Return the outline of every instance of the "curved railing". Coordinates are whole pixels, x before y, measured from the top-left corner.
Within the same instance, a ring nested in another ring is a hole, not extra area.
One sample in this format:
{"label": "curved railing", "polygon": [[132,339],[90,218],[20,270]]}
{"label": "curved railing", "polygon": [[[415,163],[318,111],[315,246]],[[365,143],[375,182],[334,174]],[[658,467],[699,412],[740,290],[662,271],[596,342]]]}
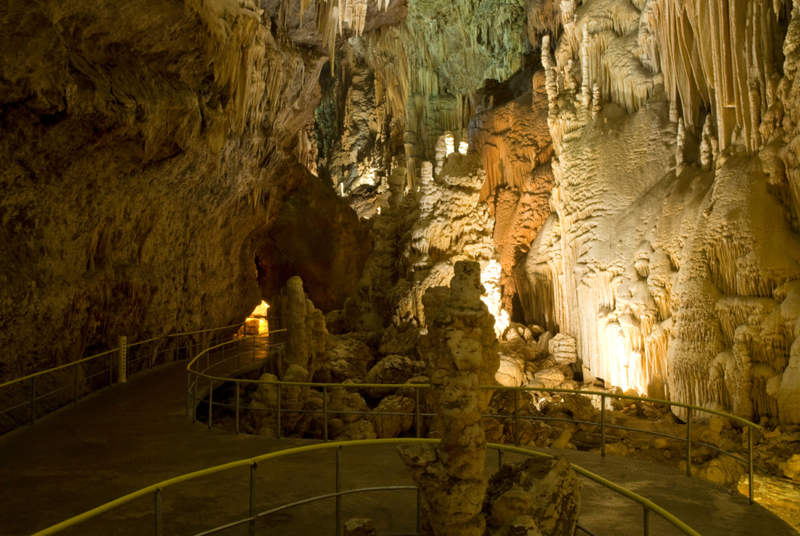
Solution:
{"label": "curved railing", "polygon": [[[34,424],[36,419],[82,397],[102,387],[110,387],[116,378],[117,382],[123,382],[133,373],[154,367],[159,355],[169,353],[176,355],[185,354],[181,358],[197,355],[209,344],[216,344],[216,340],[206,341],[209,336],[215,337],[219,332],[240,327],[244,324],[234,324],[221,327],[170,334],[132,343],[127,343],[127,337],[120,336],[117,347],[79,360],[33,373],[23,377],[0,383],[0,389],[9,388],[27,383],[29,387],[25,402],[2,410],[0,416],[28,406],[28,424]],[[37,379],[49,374],[70,368],[74,369],[72,381],[44,392],[37,388]],[[37,402],[70,388],[73,390],[72,397],[45,412],[37,411]],[[94,361],[99,361],[104,358],[104,368],[87,376],[80,377],[81,366]],[[166,348],[160,348],[164,341],[181,337],[192,338],[184,344],[179,344]],[[93,387],[89,381],[100,377],[108,378],[103,381],[96,380]],[[158,341],[160,341],[145,350],[144,345]],[[85,389],[81,393],[81,381]]]}
{"label": "curved railing", "polygon": [[[38,532],[32,536],[49,536],[89,520],[139,498],[152,495],[154,502],[154,521],[156,536],[163,536],[163,512],[162,503],[164,490],[185,482],[242,467],[250,467],[249,513],[246,517],[204,531],[194,536],[204,536],[224,531],[237,526],[249,525],[249,536],[256,536],[256,520],[269,515],[299,505],[331,498],[335,498],[335,534],[340,535],[342,530],[342,497],[350,494],[389,490],[400,491],[413,491],[417,492],[416,534],[420,533],[420,509],[421,499],[418,488],[414,486],[386,486],[343,490],[341,484],[341,450],[345,448],[389,444],[427,443],[436,444],[439,439],[397,439],[359,440],[334,443],[323,443],[284,450],[209,468],[166,480],[132,493]],[[336,448],[335,492],[308,498],[258,512],[256,506],[257,470],[260,463],[296,454]],[[570,464],[577,473],[643,506],[643,535],[650,536],[650,514],[654,512],[687,536],[701,536],[698,532],[669,512],[646,498],[576,465]],[[532,457],[551,458],[547,454],[511,446],[489,443],[486,448],[497,450],[499,465],[503,464],[503,453],[512,453]],[[589,530],[579,525],[578,529],[588,534]]]}
{"label": "curved railing", "polygon": [[[693,445],[703,446],[734,458],[748,465],[749,503],[754,504],[753,459],[753,430],[764,430],[761,426],[739,417],[722,412],[693,405],[664,400],[603,392],[531,387],[509,387],[498,385],[479,387],[486,390],[514,392],[514,414],[488,414],[483,417],[499,417],[514,418],[515,445],[519,446],[520,421],[528,420],[557,421],[594,426],[600,429],[600,442],[601,456],[606,456],[606,432],[608,428],[653,435],[677,440],[686,443],[686,474],[691,477],[692,465],[691,457]],[[412,416],[417,438],[421,436],[422,418],[436,416],[432,413],[421,413],[420,408],[420,390],[432,388],[430,384],[385,384],[297,382],[265,381],[209,375],[210,366],[203,370],[193,370],[193,366],[200,363],[202,357],[212,351],[231,346],[236,341],[227,341],[202,352],[187,364],[187,408],[195,422],[198,407],[207,403],[207,425],[212,428],[214,408],[222,408],[233,411],[235,422],[235,433],[239,433],[241,412],[240,397],[243,385],[275,385],[277,390],[277,407],[262,409],[243,408],[247,412],[256,411],[276,414],[278,438],[282,437],[281,422],[283,413],[300,414],[315,414],[323,416],[323,440],[328,441],[328,426],[329,421],[328,394],[331,389],[410,389],[414,391],[415,413],[360,411],[341,411],[337,409],[334,413],[341,415],[386,416]],[[624,399],[684,408],[687,412],[687,429],[686,438],[652,431],[621,426],[607,422],[606,415],[607,399],[614,400]],[[565,393],[600,397],[600,422],[553,418],[537,415],[528,415],[520,413],[520,393],[527,392]],[[713,445],[693,440],[692,435],[692,421],[696,411],[720,416],[740,424],[748,430],[748,455],[746,459]],[[290,409],[281,407],[282,401],[281,390],[285,387],[301,387],[316,388],[322,391],[323,406],[321,410]],[[213,401],[214,384],[235,383],[235,406]],[[202,377],[205,387],[198,395],[198,387]],[[235,358],[229,354],[228,360]]]}

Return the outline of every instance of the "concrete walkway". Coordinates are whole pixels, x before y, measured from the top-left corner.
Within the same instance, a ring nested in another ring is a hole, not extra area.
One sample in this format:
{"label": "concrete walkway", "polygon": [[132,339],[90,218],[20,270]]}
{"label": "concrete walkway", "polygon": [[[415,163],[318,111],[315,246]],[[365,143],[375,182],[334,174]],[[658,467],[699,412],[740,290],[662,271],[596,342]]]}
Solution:
{"label": "concrete walkway", "polygon": [[[138,374],[127,383],[92,394],[76,404],[39,419],[34,427],[23,427],[0,438],[0,536],[26,536],[116,498],[174,476],[270,452],[311,443],[297,440],[269,440],[259,436],[238,435],[192,423],[186,416],[185,361]],[[745,496],[730,496],[705,480],[689,478],[677,471],[635,460],[565,450],[570,460],[663,506],[705,536],[798,535],[793,529],[762,507],[749,505]],[[249,471],[244,468],[195,480],[163,491],[164,535],[194,534],[244,516],[248,507]],[[334,451],[296,455],[267,463],[258,468],[257,511],[334,490]],[[581,524],[598,536],[642,535],[642,507],[589,481],[584,485]],[[414,534],[416,494],[407,490],[343,497],[344,520],[354,517],[371,517],[382,534]],[[392,445],[376,447],[354,447],[343,450],[344,488],[411,484]],[[263,518],[258,523],[258,534],[303,535],[334,534],[334,501],[330,498]],[[89,536],[155,534],[152,499],[148,496],[62,533]],[[681,534],[673,527],[653,514],[652,535]],[[219,533],[245,536],[248,528],[241,526]],[[495,469],[498,459],[490,453],[486,468]]]}

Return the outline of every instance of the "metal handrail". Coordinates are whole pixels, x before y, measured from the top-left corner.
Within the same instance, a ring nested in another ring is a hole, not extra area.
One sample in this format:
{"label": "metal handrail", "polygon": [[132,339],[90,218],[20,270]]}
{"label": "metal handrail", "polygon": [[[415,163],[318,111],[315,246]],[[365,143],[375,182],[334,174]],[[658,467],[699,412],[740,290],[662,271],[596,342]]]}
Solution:
{"label": "metal handrail", "polygon": [[[293,448],[221,465],[178,476],[147,487],[114,500],[36,533],[31,536],[49,536],[79,524],[132,501],[152,494],[154,498],[154,519],[157,536],[163,536],[162,492],[168,488],[184,482],[241,467],[250,467],[250,511],[248,516],[236,521],[199,534],[209,534],[238,525],[249,523],[251,536],[255,534],[255,522],[258,518],[289,507],[329,498],[336,497],[336,535],[341,531],[341,496],[357,492],[374,491],[385,488],[367,488],[356,490],[342,490],[340,474],[340,453],[343,448],[389,444],[418,443],[438,444],[440,439],[424,439],[394,438],[392,439],[359,440],[331,443],[324,443]],[[307,499],[260,513],[255,512],[256,471],[259,463],[295,454],[329,449],[337,449],[336,466],[336,491]],[[688,536],[701,536],[699,533],[665,509],[651,501],[625,488],[574,464],[570,464],[575,472],[643,506],[644,512],[643,523],[645,536],[649,535],[650,526],[649,517],[650,512],[654,512]],[[504,445],[487,443],[487,449],[498,450],[500,463],[502,466],[502,454],[508,452],[533,457],[552,458],[550,454]],[[418,492],[418,525],[419,529],[419,490]],[[397,486],[404,490],[409,488]]]}
{"label": "metal handrail", "polygon": [[0,384],[0,389],[5,387],[41,376],[45,374],[53,372],[89,361],[104,356],[111,354],[118,351],[117,347],[99,354],[80,359],[81,360],[76,361],[41,371],[13,380]]}
{"label": "metal handrail", "polygon": [[[239,398],[242,384],[275,385],[278,391],[277,396],[278,405],[276,409],[266,408],[257,411],[277,413],[278,438],[281,438],[281,413],[322,413],[325,422],[323,433],[324,441],[328,440],[327,422],[328,422],[327,394],[330,389],[342,388],[347,389],[377,388],[384,389],[414,389],[416,401],[415,413],[396,413],[414,417],[417,437],[420,437],[420,418],[430,415],[419,413],[419,390],[432,388],[431,384],[388,384],[293,382],[243,379],[207,374],[210,369],[208,356],[211,351],[224,347],[237,341],[226,341],[200,353],[187,364],[187,407],[194,422],[196,418],[197,389],[200,377],[205,378],[209,393],[208,400],[208,429],[212,427],[212,407],[230,407],[228,404],[213,403],[213,387],[215,382],[229,382],[236,385],[235,430],[239,432],[240,411]],[[495,386],[479,386],[484,390],[506,390],[515,392],[513,415],[493,414],[488,417],[508,416],[514,418],[515,444],[519,446],[519,420],[549,420],[543,417],[519,415],[520,392],[530,392],[567,393],[601,397],[600,422],[584,422],[601,428],[601,456],[605,456],[606,446],[606,428],[626,429],[623,427],[606,423],[606,398],[615,399],[625,399],[685,408],[688,412],[687,421],[687,434],[685,438],[672,437],[686,442],[686,475],[691,476],[692,464],[691,460],[692,448],[692,417],[695,410],[724,417],[746,426],[748,430],[748,483],[750,504],[754,504],[753,459],[753,430],[764,430],[761,426],[739,417],[715,410],[678,402],[604,392],[519,386],[521,387]],[[291,409],[281,408],[281,389],[288,386],[311,387],[323,389],[323,411],[315,410]],[[192,366],[200,360],[206,353],[207,367],[204,371],[192,370]],[[715,447],[710,448],[744,461],[734,454]],[[334,411],[338,414],[369,414],[364,412]],[[633,430],[637,432],[651,434],[648,430]],[[193,384],[192,374],[198,378]],[[269,333],[285,332],[285,329]]]}
{"label": "metal handrail", "polygon": [[[79,365],[103,357],[107,358],[107,367],[100,372],[83,378],[84,383],[97,376],[108,374],[108,386],[113,385],[113,374],[114,364],[111,358],[112,354],[117,353],[124,354],[128,349],[154,342],[179,337],[215,332],[240,327],[243,323],[219,327],[169,334],[132,343],[128,343],[124,337],[120,338],[119,346],[91,356],[85,357],[75,361],[43,370],[15,379],[0,383],[0,389],[24,382],[30,381],[30,399],[26,402],[0,411],[0,416],[25,406],[30,406],[30,424],[34,424],[37,417],[36,405],[37,401],[71,387],[74,388],[73,403],[78,401]],[[70,384],[59,387],[46,393],[37,393],[36,384],[36,379],[44,375],[69,368],[75,367],[74,381]],[[130,364],[148,359],[150,355],[125,362],[125,375],[128,375]],[[167,350],[158,351],[154,349],[151,366],[154,362],[157,354]],[[174,350],[191,348],[190,344]],[[121,365],[117,364],[118,373]],[[52,408],[52,412],[59,408]]]}

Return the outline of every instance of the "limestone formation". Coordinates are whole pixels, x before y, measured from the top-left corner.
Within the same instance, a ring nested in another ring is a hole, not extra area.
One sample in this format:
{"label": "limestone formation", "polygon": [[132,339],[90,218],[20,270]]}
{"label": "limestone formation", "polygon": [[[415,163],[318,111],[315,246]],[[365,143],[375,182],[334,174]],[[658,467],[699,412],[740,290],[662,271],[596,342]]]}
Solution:
{"label": "limestone formation", "polygon": [[[270,357],[262,366],[262,370],[274,370],[278,372],[277,376],[268,373],[264,376],[286,382],[310,382],[323,364],[331,366],[325,361],[327,332],[322,312],[314,307],[313,303],[305,297],[302,280],[296,276],[290,278],[280,295],[273,300],[281,314],[280,325],[286,326],[285,345],[270,353]],[[302,427],[307,426],[308,418],[301,413],[292,410],[304,410],[312,394],[307,387],[292,385],[284,385],[280,392],[282,410],[290,410],[281,415],[281,434],[286,435],[294,432],[302,435],[305,430],[294,430],[303,421]],[[270,394],[270,403],[267,407],[277,409],[277,400],[273,401],[271,396],[274,390],[277,398],[277,387],[260,386],[250,407],[258,410],[265,402],[266,392]],[[269,419],[269,426],[277,426],[277,416]],[[262,418],[256,420],[256,424],[264,425],[266,421]],[[255,432],[270,435],[265,430]],[[257,396],[266,388],[265,395]]]}
{"label": "limestone formation", "polygon": [[498,367],[497,344],[494,329],[494,320],[481,300],[480,265],[475,262],[460,261],[456,264],[448,298],[429,320],[429,333],[420,340],[433,391],[434,407],[443,430],[441,442],[438,446],[412,444],[399,447],[400,453],[422,493],[424,524],[429,532],[438,536],[467,535],[481,536],[485,532],[486,521],[481,511],[486,485],[484,466],[486,443],[481,416],[487,409],[490,392],[478,389],[479,385],[490,384]]}
{"label": "limestone formation", "polygon": [[[364,378],[363,383],[370,384],[401,384],[405,383],[410,379],[419,375],[425,365],[421,362],[416,362],[404,356],[395,355],[391,355],[383,358],[372,367]],[[369,398],[379,398],[391,394],[395,389],[365,388],[364,391]]]}
{"label": "limestone formation", "polygon": [[560,333],[549,341],[548,346],[549,351],[552,355],[556,363],[563,365],[570,365],[577,362],[577,348],[575,338],[565,334]]}
{"label": "limestone formation", "polygon": [[570,536],[574,533],[580,510],[581,482],[564,456],[547,460],[530,459],[522,463],[503,466],[491,479],[483,508],[488,520],[489,534],[517,534],[515,527],[531,527],[531,519],[535,531],[543,536]]}

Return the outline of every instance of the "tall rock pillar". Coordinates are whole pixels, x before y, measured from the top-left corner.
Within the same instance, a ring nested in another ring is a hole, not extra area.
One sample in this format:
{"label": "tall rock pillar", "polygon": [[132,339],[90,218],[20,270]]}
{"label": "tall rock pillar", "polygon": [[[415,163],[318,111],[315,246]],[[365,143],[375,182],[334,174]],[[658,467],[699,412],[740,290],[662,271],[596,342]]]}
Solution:
{"label": "tall rock pillar", "polygon": [[491,391],[478,389],[480,385],[492,385],[499,365],[498,346],[494,329],[494,319],[480,298],[484,290],[480,282],[480,263],[460,260],[455,266],[455,274],[450,284],[450,294],[435,313],[426,310],[429,332],[420,343],[433,391],[434,406],[440,418],[443,435],[440,445],[400,445],[399,451],[423,496],[423,533],[439,536],[483,536],[487,523],[481,511],[487,484],[484,469],[486,444],[481,415],[486,412]]}

